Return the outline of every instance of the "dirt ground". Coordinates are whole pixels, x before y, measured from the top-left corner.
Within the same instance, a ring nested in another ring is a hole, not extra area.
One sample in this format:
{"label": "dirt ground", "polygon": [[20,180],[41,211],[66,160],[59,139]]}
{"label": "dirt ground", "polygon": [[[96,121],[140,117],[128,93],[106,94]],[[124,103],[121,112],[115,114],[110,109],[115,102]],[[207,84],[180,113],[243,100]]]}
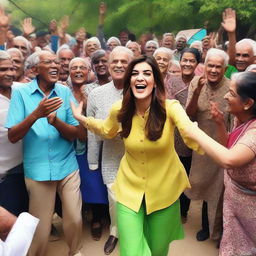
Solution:
{"label": "dirt ground", "polygon": [[[216,249],[216,243],[208,239],[207,241],[201,242],[196,241],[195,235],[200,228],[200,211],[201,201],[192,201],[187,223],[184,226],[186,235],[184,240],[176,241],[170,244],[170,247],[168,256],[218,256],[218,249]],[[108,237],[108,232],[107,228],[105,229],[102,237],[100,241],[95,241],[90,237],[89,226],[87,222],[84,227],[83,243],[83,247],[82,251],[84,254],[84,256],[105,256],[103,249],[105,242]],[[63,239],[63,235],[61,227],[61,223],[59,219],[55,219],[55,225],[60,233],[62,238],[58,241],[53,242],[49,242],[47,253],[47,256],[68,256],[68,248]],[[109,255],[114,256],[119,256],[118,247]],[[133,256],[139,256],[138,254]]]}

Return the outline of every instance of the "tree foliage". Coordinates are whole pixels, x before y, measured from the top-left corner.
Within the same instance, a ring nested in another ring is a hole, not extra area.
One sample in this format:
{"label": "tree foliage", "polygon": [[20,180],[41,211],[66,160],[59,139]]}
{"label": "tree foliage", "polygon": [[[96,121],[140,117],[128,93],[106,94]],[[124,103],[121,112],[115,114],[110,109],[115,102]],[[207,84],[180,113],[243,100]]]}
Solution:
{"label": "tree foliage", "polygon": [[[165,32],[177,32],[184,29],[204,27],[204,21],[209,21],[209,30],[217,30],[221,22],[223,10],[228,7],[234,8],[237,12],[238,25],[242,29],[241,33],[252,33],[256,27],[256,0],[161,0],[134,0],[130,1],[124,0],[106,0],[107,7],[107,13],[105,21],[105,31],[108,36],[117,35],[120,30],[125,27],[137,35],[146,32],[153,32],[159,35]],[[63,15],[70,15],[70,25],[69,32],[73,32],[83,25],[90,33],[95,34],[98,22],[98,6],[101,1],[89,0],[46,0],[42,1],[24,0],[12,0],[28,13],[42,21],[46,25],[52,19],[60,20]],[[20,20],[28,16],[23,13],[10,3],[8,8],[11,13],[14,25],[19,26]],[[38,29],[47,28],[41,22],[32,20]]]}

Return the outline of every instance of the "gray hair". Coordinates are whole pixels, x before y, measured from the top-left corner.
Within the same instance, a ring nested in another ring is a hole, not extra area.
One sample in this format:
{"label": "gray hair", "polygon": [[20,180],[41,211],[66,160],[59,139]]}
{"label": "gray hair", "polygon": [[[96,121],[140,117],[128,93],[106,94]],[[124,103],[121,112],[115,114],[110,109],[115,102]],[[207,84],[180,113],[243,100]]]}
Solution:
{"label": "gray hair", "polygon": [[159,47],[161,48],[156,49],[154,53],[153,52],[153,57],[157,57],[155,56],[159,53],[163,53],[167,54],[170,60],[172,59],[173,55],[173,51],[168,48],[164,47]]}
{"label": "gray hair", "polygon": [[256,72],[256,64],[252,64],[248,66],[245,71],[254,71],[255,70]]}
{"label": "gray hair", "polygon": [[175,40],[175,37],[173,33],[167,32],[168,33],[164,33],[162,37],[163,38],[170,36],[174,38]]}
{"label": "gray hair", "polygon": [[47,50],[42,50],[37,52],[36,51],[37,55],[35,55],[33,60],[34,62],[34,66],[39,65],[37,64],[41,61],[40,60],[41,55],[45,54],[48,53],[46,54],[52,53],[53,55],[57,55],[54,53],[50,52]]}
{"label": "gray hair", "polygon": [[83,58],[79,57],[76,57],[72,59],[69,64],[69,71],[73,65],[76,61],[80,61],[84,63],[88,69],[89,67],[90,69],[90,66],[87,60]]}
{"label": "gray hair", "polygon": [[115,41],[120,47],[121,45],[121,44],[120,40],[116,37],[112,36],[114,37],[110,37],[107,41],[107,45],[108,45],[112,42]]}
{"label": "gray hair", "polygon": [[13,53],[17,53],[19,55],[22,60],[24,60],[24,57],[22,53],[19,49],[15,48],[10,48],[6,50],[8,51],[7,52],[11,55]]}
{"label": "gray hair", "polygon": [[111,52],[109,56],[109,59],[110,61],[115,53],[119,53],[122,52],[127,54],[129,58],[129,63],[134,57],[134,56],[133,52],[129,49],[123,46],[118,46],[114,48]]}
{"label": "gray hair", "polygon": [[241,40],[236,43],[236,47],[237,46],[244,44],[247,44],[251,46],[253,53],[254,56],[256,56],[256,42],[253,40],[249,38],[245,38]]}
{"label": "gray hair", "polygon": [[20,40],[24,42],[29,53],[30,53],[32,46],[31,48],[31,44],[25,37],[21,36],[17,36],[12,39],[14,40]]}
{"label": "gray hair", "polygon": [[129,40],[126,44],[126,45],[124,46],[128,48],[129,44],[132,44],[130,43],[136,44],[139,49],[142,47],[135,41],[133,41]]}
{"label": "gray hair", "polygon": [[146,42],[145,47],[145,48],[149,46],[151,44],[155,45],[156,48],[160,48],[159,47],[158,41],[157,43],[155,40],[150,40]]}
{"label": "gray hair", "polygon": [[[190,45],[190,48],[194,48],[198,49],[202,54],[202,41],[196,40],[197,41],[193,41]],[[199,49],[195,47],[192,47],[196,44],[199,44]]]}
{"label": "gray hair", "polygon": [[36,64],[36,60],[35,60],[39,53],[39,51],[37,51],[35,52],[29,56],[28,57],[25,61],[24,70],[30,69],[31,68],[37,65],[39,61],[39,59],[37,63]]}
{"label": "gray hair", "polygon": [[227,66],[229,61],[229,57],[227,53],[224,51],[219,49],[213,48],[212,48],[208,50],[205,58],[205,64],[207,63],[210,57],[214,56],[218,56],[222,58],[224,62],[224,64],[223,64],[225,68]]}
{"label": "gray hair", "polygon": [[88,43],[91,42],[95,42],[100,49],[101,47],[101,45],[99,39],[96,37],[92,37],[90,38],[85,41],[84,42],[83,49],[85,49],[86,48]]}
{"label": "gray hair", "polygon": [[8,52],[4,51],[5,50],[0,50],[0,61],[9,60],[11,60],[11,57]]}
{"label": "gray hair", "polygon": [[97,59],[98,59],[106,55],[106,51],[102,49],[100,49],[96,51],[92,54],[91,59],[92,63]]}
{"label": "gray hair", "polygon": [[58,49],[56,53],[58,60],[59,58],[59,56],[62,51],[67,50],[73,53],[74,54],[72,50],[70,49],[69,45],[65,44],[64,44],[62,45],[58,48]]}
{"label": "gray hair", "polygon": [[186,41],[187,43],[187,36],[183,34],[179,34],[181,35],[177,35],[175,39],[177,42],[180,38],[184,38]]}

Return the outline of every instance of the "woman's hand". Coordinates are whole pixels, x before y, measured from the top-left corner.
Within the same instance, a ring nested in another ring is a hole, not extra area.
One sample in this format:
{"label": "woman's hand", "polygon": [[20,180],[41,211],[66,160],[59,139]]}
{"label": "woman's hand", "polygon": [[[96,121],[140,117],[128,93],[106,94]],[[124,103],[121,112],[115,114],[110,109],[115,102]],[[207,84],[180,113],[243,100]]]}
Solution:
{"label": "woman's hand", "polygon": [[81,123],[85,122],[86,121],[86,117],[82,115],[83,109],[83,101],[80,102],[78,106],[76,106],[71,100],[70,105],[71,103],[71,107],[73,114],[73,116]]}

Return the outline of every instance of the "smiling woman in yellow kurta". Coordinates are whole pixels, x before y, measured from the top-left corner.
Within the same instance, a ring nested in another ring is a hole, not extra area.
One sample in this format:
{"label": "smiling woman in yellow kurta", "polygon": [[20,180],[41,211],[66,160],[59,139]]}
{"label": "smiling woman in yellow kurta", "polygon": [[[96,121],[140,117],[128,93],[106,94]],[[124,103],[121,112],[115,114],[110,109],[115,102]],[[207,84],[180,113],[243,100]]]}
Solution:
{"label": "smiling woman in yellow kurta", "polygon": [[[131,132],[128,137],[123,139],[125,146],[125,153],[121,161],[118,173],[114,185],[114,189],[117,201],[125,205],[134,211],[138,212],[145,195],[146,208],[147,214],[168,207],[178,199],[180,195],[186,188],[191,188],[185,170],[176,153],[174,147],[174,131],[175,125],[179,130],[182,136],[183,129],[192,123],[177,100],[166,100],[166,106],[167,116],[163,131],[161,138],[156,141],[150,141],[145,134],[145,126],[148,115],[148,110],[144,117],[137,114],[133,116]],[[117,120],[117,115],[121,107],[121,101],[117,101],[112,107],[109,117],[105,120],[101,120],[88,117],[84,125],[93,132],[109,139],[115,137],[121,129],[120,124]],[[183,137],[186,144],[192,149],[200,153],[200,149],[196,143]]]}
{"label": "smiling woman in yellow kurta", "polygon": [[120,241],[120,256],[167,256],[170,242],[185,237],[180,219],[179,196],[184,190],[190,186],[185,170],[179,159],[174,147],[174,128],[177,127],[186,144],[191,148],[201,153],[198,144],[188,139],[184,138],[183,133],[184,129],[193,125],[178,101],[174,100],[165,100],[165,93],[160,71],[155,60],[149,57],[143,56],[132,61],[128,67],[124,85],[124,99],[113,104],[107,120],[100,120],[89,117],[87,118],[81,115],[82,104],[78,107],[72,106],[74,116],[87,128],[97,134],[110,139],[120,134],[123,139],[125,147],[125,154],[121,160],[119,169],[113,187],[117,203],[117,209],[118,229]]}

